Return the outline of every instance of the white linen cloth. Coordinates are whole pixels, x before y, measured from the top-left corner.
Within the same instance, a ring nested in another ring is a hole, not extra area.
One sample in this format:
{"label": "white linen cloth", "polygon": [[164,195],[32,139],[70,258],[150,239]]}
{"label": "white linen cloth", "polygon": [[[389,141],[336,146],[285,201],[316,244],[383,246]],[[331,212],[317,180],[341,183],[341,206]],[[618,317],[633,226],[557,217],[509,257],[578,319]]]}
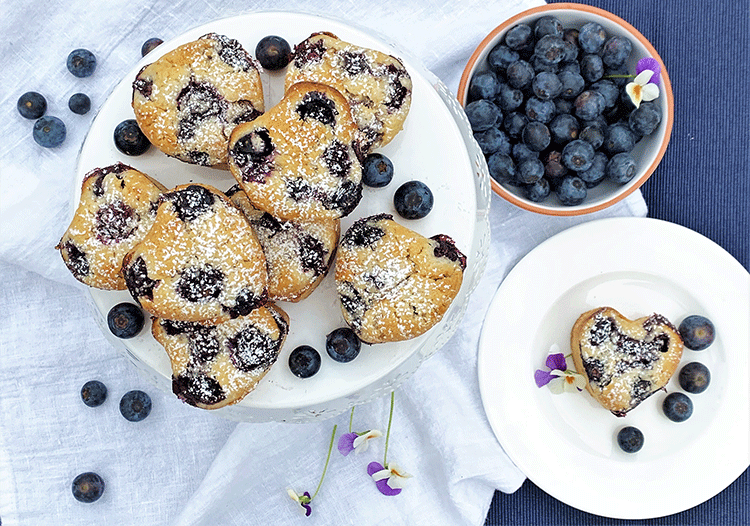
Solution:
{"label": "white linen cloth", "polygon": [[[159,392],[138,376],[133,366],[108,344],[93,320],[81,286],[69,275],[54,247],[70,220],[76,157],[92,118],[110,90],[140,57],[140,45],[150,37],[170,38],[209,20],[259,10],[296,10],[347,19],[385,35],[418,58],[455,93],[461,73],[473,49],[490,30],[516,12],[540,4],[540,0],[512,0],[418,3],[406,0],[302,2],[196,0],[25,1],[20,5],[4,0],[0,29],[4,63],[0,73],[4,118],[0,124],[0,342],[0,520],[3,526],[38,524],[176,525],[293,524],[483,524],[494,490],[513,492],[525,478],[507,457],[493,435],[483,411],[477,381],[477,345],[484,314],[499,283],[516,262],[541,241],[574,224],[606,216],[646,215],[646,207],[639,192],[606,211],[581,218],[552,218],[523,211],[493,196],[491,219],[493,238],[487,268],[455,336],[397,390],[388,458],[413,475],[400,496],[383,497],[365,472],[368,461],[382,461],[385,437],[374,440],[367,453],[342,457],[334,448],[326,478],[307,519],[297,512],[285,489],[313,492],[321,473],[333,424],[338,424],[337,438],[348,429],[349,414],[310,424],[236,424],[183,404],[170,394]],[[61,147],[47,150],[37,146],[31,136],[32,122],[22,118],[14,108],[18,96],[31,89],[47,96],[48,114],[62,117],[67,126],[67,139]],[[118,413],[118,399],[129,389],[147,390],[155,406],[150,416],[141,423],[126,422]],[[94,504],[80,504],[70,495],[72,478],[83,471],[96,471],[106,479],[105,495]],[[353,430],[387,429],[388,398],[355,409]],[[77,79],[66,71],[66,54],[78,47],[90,48],[98,58],[97,70],[91,78]],[[109,398],[102,407],[88,408],[80,402],[79,389],[89,379],[101,379],[109,388]],[[82,117],[66,109],[69,96],[81,90],[92,98],[92,111]]]}

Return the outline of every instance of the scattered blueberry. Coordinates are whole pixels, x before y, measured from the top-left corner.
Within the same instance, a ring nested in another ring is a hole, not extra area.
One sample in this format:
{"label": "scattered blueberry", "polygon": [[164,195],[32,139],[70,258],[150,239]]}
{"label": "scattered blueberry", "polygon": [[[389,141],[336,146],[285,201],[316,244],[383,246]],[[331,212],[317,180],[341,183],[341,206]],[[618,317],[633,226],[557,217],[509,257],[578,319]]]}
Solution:
{"label": "scattered blueberry", "polygon": [[292,56],[292,51],[288,42],[283,38],[278,36],[270,35],[261,39],[256,46],[255,53],[257,59],[263,68],[272,71],[283,69],[289,64]]}
{"label": "scattered blueberry", "polygon": [[76,114],[82,115],[86,114],[90,110],[91,104],[90,98],[86,94],[82,93],[74,93],[70,98],[68,102],[68,106],[71,111]]}
{"label": "scattered blueberry", "polygon": [[688,396],[682,393],[676,392],[670,394],[665,398],[662,406],[665,416],[674,422],[683,422],[691,416],[693,411],[693,406],[692,402]]}
{"label": "scattered blueberry", "polygon": [[66,137],[66,127],[62,120],[53,116],[43,116],[36,120],[34,125],[32,134],[35,141],[41,146],[47,148],[53,148],[61,145],[64,141]]}
{"label": "scattered blueberry", "polygon": [[145,56],[152,51],[157,47],[163,43],[163,40],[157,37],[152,37],[145,41],[142,46],[141,51],[142,56]]}
{"label": "scattered blueberry", "polygon": [[101,476],[93,472],[84,472],[75,477],[72,483],[72,492],[75,499],[81,502],[88,503],[96,502],[102,495],[105,488],[105,483]]}
{"label": "scattered blueberry", "polygon": [[434,202],[434,197],[429,187],[420,181],[409,181],[400,186],[395,192],[393,200],[394,206],[399,215],[407,219],[420,219],[425,217],[432,209]]}
{"label": "scattered blueberry", "polygon": [[362,168],[362,176],[363,184],[371,187],[380,188],[388,185],[391,181],[393,177],[393,165],[389,158],[382,154],[378,153],[371,153],[365,157]]}
{"label": "scattered blueberry", "polygon": [[17,101],[17,109],[22,116],[28,119],[38,119],[45,114],[47,107],[47,103],[45,97],[36,92],[31,91],[23,94]]}
{"label": "scattered blueberry", "polygon": [[713,343],[715,336],[715,328],[712,322],[708,318],[698,315],[692,315],[685,318],[680,324],[678,329],[683,341],[684,345],[689,349],[697,351],[704,350]]}
{"label": "scattered blueberry", "polygon": [[296,376],[300,378],[309,378],[319,371],[321,364],[321,355],[313,348],[305,344],[294,349],[290,354],[288,362],[291,372]]}
{"label": "scattered blueberry", "polygon": [[331,358],[338,362],[346,363],[351,361],[357,357],[361,348],[361,341],[350,327],[342,327],[334,330],[326,336],[326,351]]}
{"label": "scattered blueberry", "polygon": [[143,154],[149,149],[151,145],[149,141],[140,129],[135,119],[128,119],[118,124],[114,131],[114,139],[115,145],[119,151],[127,155],[136,156]]}
{"label": "scattered blueberry", "polygon": [[140,390],[131,390],[124,394],[120,401],[120,412],[125,419],[132,422],[139,422],[146,418],[151,413],[152,404],[151,399],[148,394]]}
{"label": "scattered blueberry", "polygon": [[92,75],[96,67],[96,59],[93,53],[85,49],[76,49],[71,52],[67,58],[67,69],[75,76],[81,78],[87,77]]}
{"label": "scattered blueberry", "polygon": [[124,302],[116,305],[109,310],[107,317],[108,326],[113,335],[119,338],[125,339],[134,337],[140,332],[144,325],[145,317],[142,310],[137,305],[128,302]]}
{"label": "scattered blueberry", "polygon": [[81,397],[84,404],[90,407],[96,407],[100,405],[105,401],[107,394],[107,387],[100,381],[96,380],[92,380],[85,383],[81,389]]}
{"label": "scattered blueberry", "polygon": [[680,371],[678,378],[679,383],[682,389],[692,394],[698,394],[704,392],[708,387],[710,383],[711,377],[709,369],[703,364],[699,362],[690,362],[683,367]]}
{"label": "scattered blueberry", "polygon": [[644,435],[638,428],[631,426],[621,428],[617,435],[617,441],[620,448],[627,453],[636,453],[643,447],[644,441]]}

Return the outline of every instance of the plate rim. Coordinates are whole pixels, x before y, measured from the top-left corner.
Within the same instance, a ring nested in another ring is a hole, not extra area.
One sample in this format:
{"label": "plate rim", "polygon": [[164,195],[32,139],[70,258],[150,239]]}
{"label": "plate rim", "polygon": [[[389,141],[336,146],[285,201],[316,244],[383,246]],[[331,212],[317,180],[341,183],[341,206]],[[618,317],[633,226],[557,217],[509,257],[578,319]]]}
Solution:
{"label": "plate rim", "polygon": [[[590,495],[586,497],[586,490],[591,488],[580,486],[581,490],[574,498],[554,486],[540,471],[545,465],[532,458],[508,437],[509,429],[505,429],[499,420],[503,415],[491,386],[498,373],[492,367],[492,354],[488,349],[488,340],[498,324],[487,323],[498,310],[504,285],[522,277],[526,266],[535,259],[548,253],[596,230],[614,232],[619,228],[634,229],[639,232],[670,232],[678,243],[686,238],[700,245],[691,247],[706,249],[715,260],[723,264],[716,266],[743,282],[747,282],[746,288],[750,292],[750,274],[735,258],[715,242],[696,232],[680,225],[659,219],[642,217],[618,217],[593,220],[568,228],[540,243],[514,265],[496,291],[488,308],[479,339],[477,372],[482,403],[493,433],[506,453],[528,478],[544,491],[558,500],[582,511],[605,517],[620,519],[645,519],[666,516],[683,511],[706,501],[722,491],[741,475],[750,465],[750,448],[737,452],[735,459],[717,476],[715,481],[702,487],[689,488],[686,499],[672,498],[668,495],[662,495],[659,507],[627,509],[627,505],[612,506],[612,500],[601,503],[592,503]],[[750,294],[747,303],[742,305],[750,311]],[[728,339],[743,339],[743,335],[728,337]],[[750,428],[745,442],[750,446]],[[576,485],[581,485],[582,477],[577,476]],[[518,400],[508,399],[499,402],[513,402]],[[742,393],[743,386],[739,385],[737,390]],[[557,298],[552,298],[549,305],[553,304]],[[750,370],[750,364],[746,363],[746,369]],[[747,356],[743,356],[744,361],[748,362]],[[532,383],[530,374],[527,382]]]}

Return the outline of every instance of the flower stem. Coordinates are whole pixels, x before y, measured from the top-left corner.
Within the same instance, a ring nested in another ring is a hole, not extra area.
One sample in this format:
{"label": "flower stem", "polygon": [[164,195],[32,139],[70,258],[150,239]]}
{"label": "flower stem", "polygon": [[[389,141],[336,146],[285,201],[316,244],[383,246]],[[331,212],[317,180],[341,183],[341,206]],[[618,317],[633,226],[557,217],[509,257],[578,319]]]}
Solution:
{"label": "flower stem", "polygon": [[324,478],[326,474],[330,458],[336,432],[337,428],[337,425],[334,425],[330,440],[328,452],[323,472],[321,476],[320,480],[316,489],[312,496],[311,495],[310,500],[314,499],[318,493],[322,485]]}
{"label": "flower stem", "polygon": [[386,437],[385,444],[385,448],[383,466],[385,468],[387,468],[387,457],[389,441],[392,421],[394,407],[394,403],[395,391],[392,391],[391,394],[389,416]]}
{"label": "flower stem", "polygon": [[352,425],[354,412],[355,406],[353,406],[351,410],[349,422],[349,426],[348,431],[350,434],[352,431]]}

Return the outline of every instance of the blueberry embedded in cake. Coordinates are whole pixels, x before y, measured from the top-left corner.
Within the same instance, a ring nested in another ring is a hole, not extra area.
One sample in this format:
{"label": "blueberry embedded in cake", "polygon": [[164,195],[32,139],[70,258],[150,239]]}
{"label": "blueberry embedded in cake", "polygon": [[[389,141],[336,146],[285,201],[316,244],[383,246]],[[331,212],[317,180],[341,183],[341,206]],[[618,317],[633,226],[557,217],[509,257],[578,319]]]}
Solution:
{"label": "blueberry embedded in cake", "polygon": [[177,321],[160,318],[154,319],[152,330],[154,337],[165,349],[170,359],[172,371],[172,388],[175,395],[188,404],[205,409],[215,409],[237,403],[253,390],[277,360],[289,329],[289,318],[283,310],[274,304],[269,303],[246,314],[217,324]]}
{"label": "blueberry embedded in cake", "polygon": [[388,214],[379,214],[357,220],[342,237],[336,260],[336,284],[344,319],[362,341],[368,343],[378,343],[408,340],[424,333],[440,321],[460,289],[467,260],[449,236],[443,235],[427,238],[399,224]]}
{"label": "blueberry embedded in cake", "polygon": [[226,192],[232,203],[245,215],[254,231],[263,249],[268,277],[268,296],[270,300],[298,302],[309,296],[316,288],[327,274],[334,260],[340,233],[340,220],[334,219],[315,221],[289,221],[277,219],[267,212],[255,208],[239,185],[235,185]]}
{"label": "blueberry embedded in cake", "polygon": [[123,259],[123,273],[128,289],[133,297],[143,308],[154,316],[179,321],[215,321],[242,316],[261,306],[267,301],[265,256],[255,234],[245,218],[228,200],[224,194],[211,186],[199,184],[186,184],[162,194],[153,227],[145,237]]}
{"label": "blueberry embedded in cake", "polygon": [[362,175],[361,166],[355,150],[356,128],[347,102],[340,93],[330,86],[311,83],[297,83],[290,88],[279,103],[255,120],[236,126],[229,140],[229,169],[254,206],[267,212],[277,219],[300,221],[312,221],[338,219],[351,213],[362,199]]}
{"label": "blueberry embedded in cake", "polygon": [[601,307],[582,314],[574,324],[571,334],[571,348],[576,370],[587,379],[587,391],[604,407],[617,416],[623,416],[637,406],[644,400],[666,385],[674,373],[682,355],[683,343],[678,331],[663,315],[655,314],[635,320],[630,320],[611,307]]}
{"label": "blueberry embedded in cake", "polygon": [[188,163],[209,166],[226,165],[227,139],[236,125],[253,119],[264,112],[264,102],[258,62],[242,48],[238,41],[216,33],[210,33],[170,51],[141,70],[134,79],[132,105],[139,126],[150,142],[166,154]]}
{"label": "blueberry embedded in cake", "polygon": [[126,284],[121,269],[124,255],[143,239],[155,221],[158,200],[165,187],[149,176],[122,163],[112,165],[92,170],[84,176],[79,205],[69,226],[56,247],[59,251],[67,267],[76,279],[91,287],[107,290],[125,290]]}
{"label": "blueberry embedded in cake", "polygon": [[291,63],[288,67],[285,83],[286,89],[298,82],[315,82],[330,85],[343,94],[351,107],[353,116],[358,128],[358,154],[362,160],[366,154],[389,143],[402,128],[410,108],[412,87],[412,82],[408,72],[401,61],[397,58],[375,50],[354,45],[338,38],[331,33],[321,32],[312,35],[295,46]]}

